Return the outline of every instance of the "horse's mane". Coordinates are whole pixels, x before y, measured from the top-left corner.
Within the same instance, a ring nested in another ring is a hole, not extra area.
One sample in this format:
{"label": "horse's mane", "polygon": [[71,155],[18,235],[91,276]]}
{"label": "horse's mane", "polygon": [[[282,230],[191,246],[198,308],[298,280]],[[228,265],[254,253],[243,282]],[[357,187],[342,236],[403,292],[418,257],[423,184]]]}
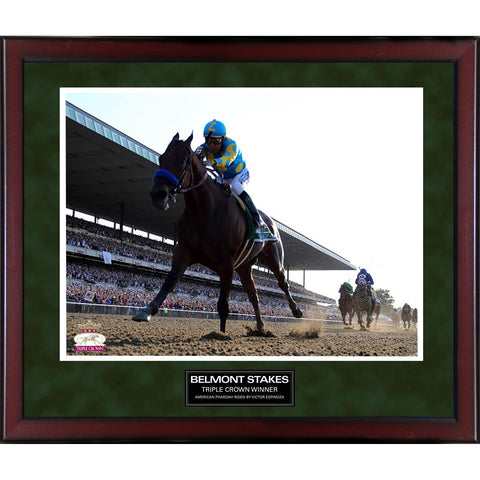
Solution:
{"label": "horse's mane", "polygon": [[[203,169],[208,172],[211,172],[202,162],[198,157],[194,150],[191,147],[187,140],[184,140],[174,137],[168,145],[164,155],[171,152],[172,150],[180,144],[185,147],[187,151],[193,155],[193,159],[196,160]],[[217,192],[221,192],[222,195],[227,198],[233,196],[231,190],[226,188],[219,183],[218,183],[208,175],[207,182],[211,182],[214,186],[216,188]]]}

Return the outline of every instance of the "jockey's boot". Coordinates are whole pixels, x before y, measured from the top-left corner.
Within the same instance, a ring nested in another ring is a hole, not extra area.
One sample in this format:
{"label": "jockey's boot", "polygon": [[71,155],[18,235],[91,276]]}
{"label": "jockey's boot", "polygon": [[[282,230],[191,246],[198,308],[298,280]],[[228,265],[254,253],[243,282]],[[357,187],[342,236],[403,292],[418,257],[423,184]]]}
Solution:
{"label": "jockey's boot", "polygon": [[257,209],[248,193],[244,190],[239,196],[245,204],[250,211],[256,232],[256,240],[260,241],[264,241],[268,240],[273,241],[279,241],[270,231],[267,226],[262,220]]}
{"label": "jockey's boot", "polygon": [[250,212],[255,225],[255,229],[259,228],[261,224],[261,221],[259,213],[251,198],[245,190],[244,189],[239,196],[245,204],[249,210]]}

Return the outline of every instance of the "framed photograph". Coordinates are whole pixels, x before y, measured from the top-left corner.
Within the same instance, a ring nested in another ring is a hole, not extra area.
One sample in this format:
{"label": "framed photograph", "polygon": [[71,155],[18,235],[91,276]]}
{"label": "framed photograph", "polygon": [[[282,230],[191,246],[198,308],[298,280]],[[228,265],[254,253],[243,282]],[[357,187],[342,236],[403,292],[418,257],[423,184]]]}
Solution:
{"label": "framed photograph", "polygon": [[478,327],[476,295],[477,267],[478,39],[474,38],[183,38],[11,38],[4,39],[2,88],[3,228],[3,441],[162,442],[324,442],[329,441],[474,442],[478,441]]}

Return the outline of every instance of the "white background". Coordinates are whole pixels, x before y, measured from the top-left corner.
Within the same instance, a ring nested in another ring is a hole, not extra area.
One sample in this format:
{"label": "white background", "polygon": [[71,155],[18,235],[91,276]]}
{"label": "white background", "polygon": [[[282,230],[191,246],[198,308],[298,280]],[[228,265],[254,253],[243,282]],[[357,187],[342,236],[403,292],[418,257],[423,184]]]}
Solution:
{"label": "white background", "polygon": [[[317,1],[299,0],[293,3],[281,1],[224,1],[213,5],[198,1],[177,1],[160,7],[158,1],[85,1],[74,3],[59,1],[3,1],[0,18],[0,35],[292,35],[353,36],[416,35],[429,36],[436,35],[479,36],[479,4],[470,0],[444,1],[405,0],[401,2],[369,1],[358,2],[353,0],[322,3]],[[478,468],[478,445],[260,445],[92,445],[4,445],[0,447],[0,467],[6,478],[21,478],[23,474],[62,479],[83,479],[91,475],[110,479],[161,478],[188,476],[201,480],[227,477],[231,479],[258,478],[281,479],[323,477],[339,479],[400,480],[407,478],[433,478],[437,479],[470,478]]]}

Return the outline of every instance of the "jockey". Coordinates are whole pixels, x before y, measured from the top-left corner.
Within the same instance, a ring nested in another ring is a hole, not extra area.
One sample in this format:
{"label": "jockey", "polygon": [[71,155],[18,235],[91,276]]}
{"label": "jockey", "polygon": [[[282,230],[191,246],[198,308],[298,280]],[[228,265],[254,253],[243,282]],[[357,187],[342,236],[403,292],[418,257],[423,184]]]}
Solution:
{"label": "jockey", "polygon": [[367,269],[362,268],[358,274],[356,279],[355,282],[358,285],[360,279],[364,279],[367,283],[369,285],[373,285],[374,283],[372,276],[365,270]]}
{"label": "jockey", "polygon": [[344,286],[345,286],[350,294],[353,294],[353,288],[350,283],[346,282],[344,282],[340,288],[339,290],[339,294],[341,291],[341,287]]}
{"label": "jockey", "polygon": [[371,292],[374,299],[378,302],[378,300],[376,296],[376,293],[372,286],[374,283],[373,279],[370,273],[367,272],[366,269],[362,268],[358,274],[355,282],[358,286],[360,280],[364,280],[367,284],[369,287],[370,292]]}
{"label": "jockey", "polygon": [[219,183],[226,183],[230,185],[233,192],[241,198],[250,211],[256,228],[255,241],[279,241],[271,232],[262,220],[257,209],[248,193],[244,189],[244,185],[249,182],[250,175],[240,149],[234,140],[226,136],[226,128],[223,123],[214,119],[206,124],[204,131],[205,143],[199,146],[195,152],[201,161],[204,157],[211,163],[217,174],[216,181]]}

